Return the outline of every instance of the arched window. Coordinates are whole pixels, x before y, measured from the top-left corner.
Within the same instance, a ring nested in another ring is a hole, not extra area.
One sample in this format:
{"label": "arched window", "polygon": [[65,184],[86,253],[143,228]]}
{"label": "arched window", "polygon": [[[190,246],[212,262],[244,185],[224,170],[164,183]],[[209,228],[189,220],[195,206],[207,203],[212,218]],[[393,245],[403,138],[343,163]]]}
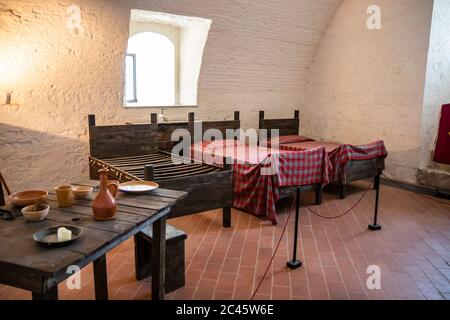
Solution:
{"label": "arched window", "polygon": [[133,36],[128,40],[128,44],[126,64],[126,100],[128,105],[145,106],[161,106],[174,105],[176,101],[176,55],[174,43],[166,36],[162,34],[151,32],[143,32]]}

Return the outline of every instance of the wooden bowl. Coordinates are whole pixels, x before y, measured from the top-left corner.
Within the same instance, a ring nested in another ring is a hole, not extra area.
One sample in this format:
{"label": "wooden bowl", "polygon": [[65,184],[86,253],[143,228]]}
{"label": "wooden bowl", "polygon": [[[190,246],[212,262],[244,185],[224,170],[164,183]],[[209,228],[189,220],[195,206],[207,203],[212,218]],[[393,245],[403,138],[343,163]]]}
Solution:
{"label": "wooden bowl", "polygon": [[72,191],[75,198],[78,199],[82,199],[87,198],[91,195],[93,191],[93,187],[85,186],[73,186],[73,187]]}
{"label": "wooden bowl", "polygon": [[30,206],[28,205],[36,204],[47,199],[48,193],[47,191],[41,190],[26,190],[28,191],[23,191],[14,193],[9,196],[9,200],[13,205],[21,207]]}
{"label": "wooden bowl", "polygon": [[37,211],[36,210],[36,205],[25,206],[21,211],[22,213],[25,218],[26,219],[30,221],[41,221],[45,219],[48,214],[50,209],[49,205],[44,205],[45,209]]}

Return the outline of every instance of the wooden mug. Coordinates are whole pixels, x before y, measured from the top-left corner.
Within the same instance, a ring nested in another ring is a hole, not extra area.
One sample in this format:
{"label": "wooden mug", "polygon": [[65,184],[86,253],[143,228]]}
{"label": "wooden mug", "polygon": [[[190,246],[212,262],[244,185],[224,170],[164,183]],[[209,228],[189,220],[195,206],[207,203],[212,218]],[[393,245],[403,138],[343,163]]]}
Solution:
{"label": "wooden mug", "polygon": [[72,186],[70,185],[63,185],[55,187],[55,190],[59,207],[63,208],[72,206],[73,198]]}

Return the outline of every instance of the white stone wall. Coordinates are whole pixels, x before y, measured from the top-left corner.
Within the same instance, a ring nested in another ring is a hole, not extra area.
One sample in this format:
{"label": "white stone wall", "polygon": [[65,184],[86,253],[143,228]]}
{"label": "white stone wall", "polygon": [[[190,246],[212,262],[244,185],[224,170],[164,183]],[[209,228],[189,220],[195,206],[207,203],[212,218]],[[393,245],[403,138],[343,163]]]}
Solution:
{"label": "white stone wall", "polygon": [[435,0],[432,21],[426,78],[424,105],[422,117],[422,126],[420,167],[425,168],[431,164],[438,131],[438,126],[442,105],[450,103],[450,1],[446,0]]}
{"label": "white stone wall", "polygon": [[[213,20],[205,51],[199,82],[199,108],[195,109],[201,119],[222,119],[231,117],[233,110],[241,109],[244,128],[257,126],[257,110],[266,109],[268,117],[292,115],[293,111],[304,104],[309,68],[318,43],[342,0],[260,0],[256,1],[238,0],[172,0],[168,1],[144,0],[123,1],[89,0],[59,1],[55,0],[17,1],[5,0],[0,2],[0,167],[13,190],[65,182],[87,176],[87,114],[96,113],[100,125],[148,119],[151,110],[123,109],[123,73],[128,31],[130,8],[204,17]],[[66,28],[67,16],[66,7],[74,3],[81,6],[84,34],[75,34]],[[167,112],[169,118],[175,119],[187,114],[191,109],[173,109]],[[13,104],[4,106],[6,91],[13,91]]]}
{"label": "white stone wall", "polygon": [[[432,0],[345,0],[337,12],[320,44],[311,69],[305,106],[301,113],[302,117],[302,129],[305,134],[325,139],[348,143],[366,143],[379,139],[384,139],[389,152],[387,163],[387,173],[397,179],[415,183],[417,169],[419,165],[421,122],[423,103],[426,66],[433,2]],[[369,30],[366,26],[368,15],[366,11],[369,5],[378,5],[381,9],[381,20],[382,26],[380,30]]]}

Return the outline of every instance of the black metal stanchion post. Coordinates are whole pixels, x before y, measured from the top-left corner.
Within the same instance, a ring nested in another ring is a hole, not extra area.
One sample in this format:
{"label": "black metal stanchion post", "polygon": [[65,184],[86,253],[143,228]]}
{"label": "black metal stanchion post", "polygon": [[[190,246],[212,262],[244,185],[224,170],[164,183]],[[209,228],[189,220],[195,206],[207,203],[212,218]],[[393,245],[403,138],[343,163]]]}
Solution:
{"label": "black metal stanchion post", "polygon": [[287,267],[294,270],[302,266],[302,262],[301,261],[297,259],[297,250],[298,230],[299,219],[300,205],[300,188],[297,188],[296,193],[296,207],[295,224],[294,235],[293,254],[293,259],[287,262]]}
{"label": "black metal stanchion post", "polygon": [[369,224],[368,228],[370,229],[368,230],[376,231],[381,230],[382,226],[377,223],[378,213],[379,202],[380,188],[380,180],[382,171],[383,170],[379,169],[378,174],[375,178],[374,182],[376,191],[375,205],[374,214],[374,220],[373,224]]}

